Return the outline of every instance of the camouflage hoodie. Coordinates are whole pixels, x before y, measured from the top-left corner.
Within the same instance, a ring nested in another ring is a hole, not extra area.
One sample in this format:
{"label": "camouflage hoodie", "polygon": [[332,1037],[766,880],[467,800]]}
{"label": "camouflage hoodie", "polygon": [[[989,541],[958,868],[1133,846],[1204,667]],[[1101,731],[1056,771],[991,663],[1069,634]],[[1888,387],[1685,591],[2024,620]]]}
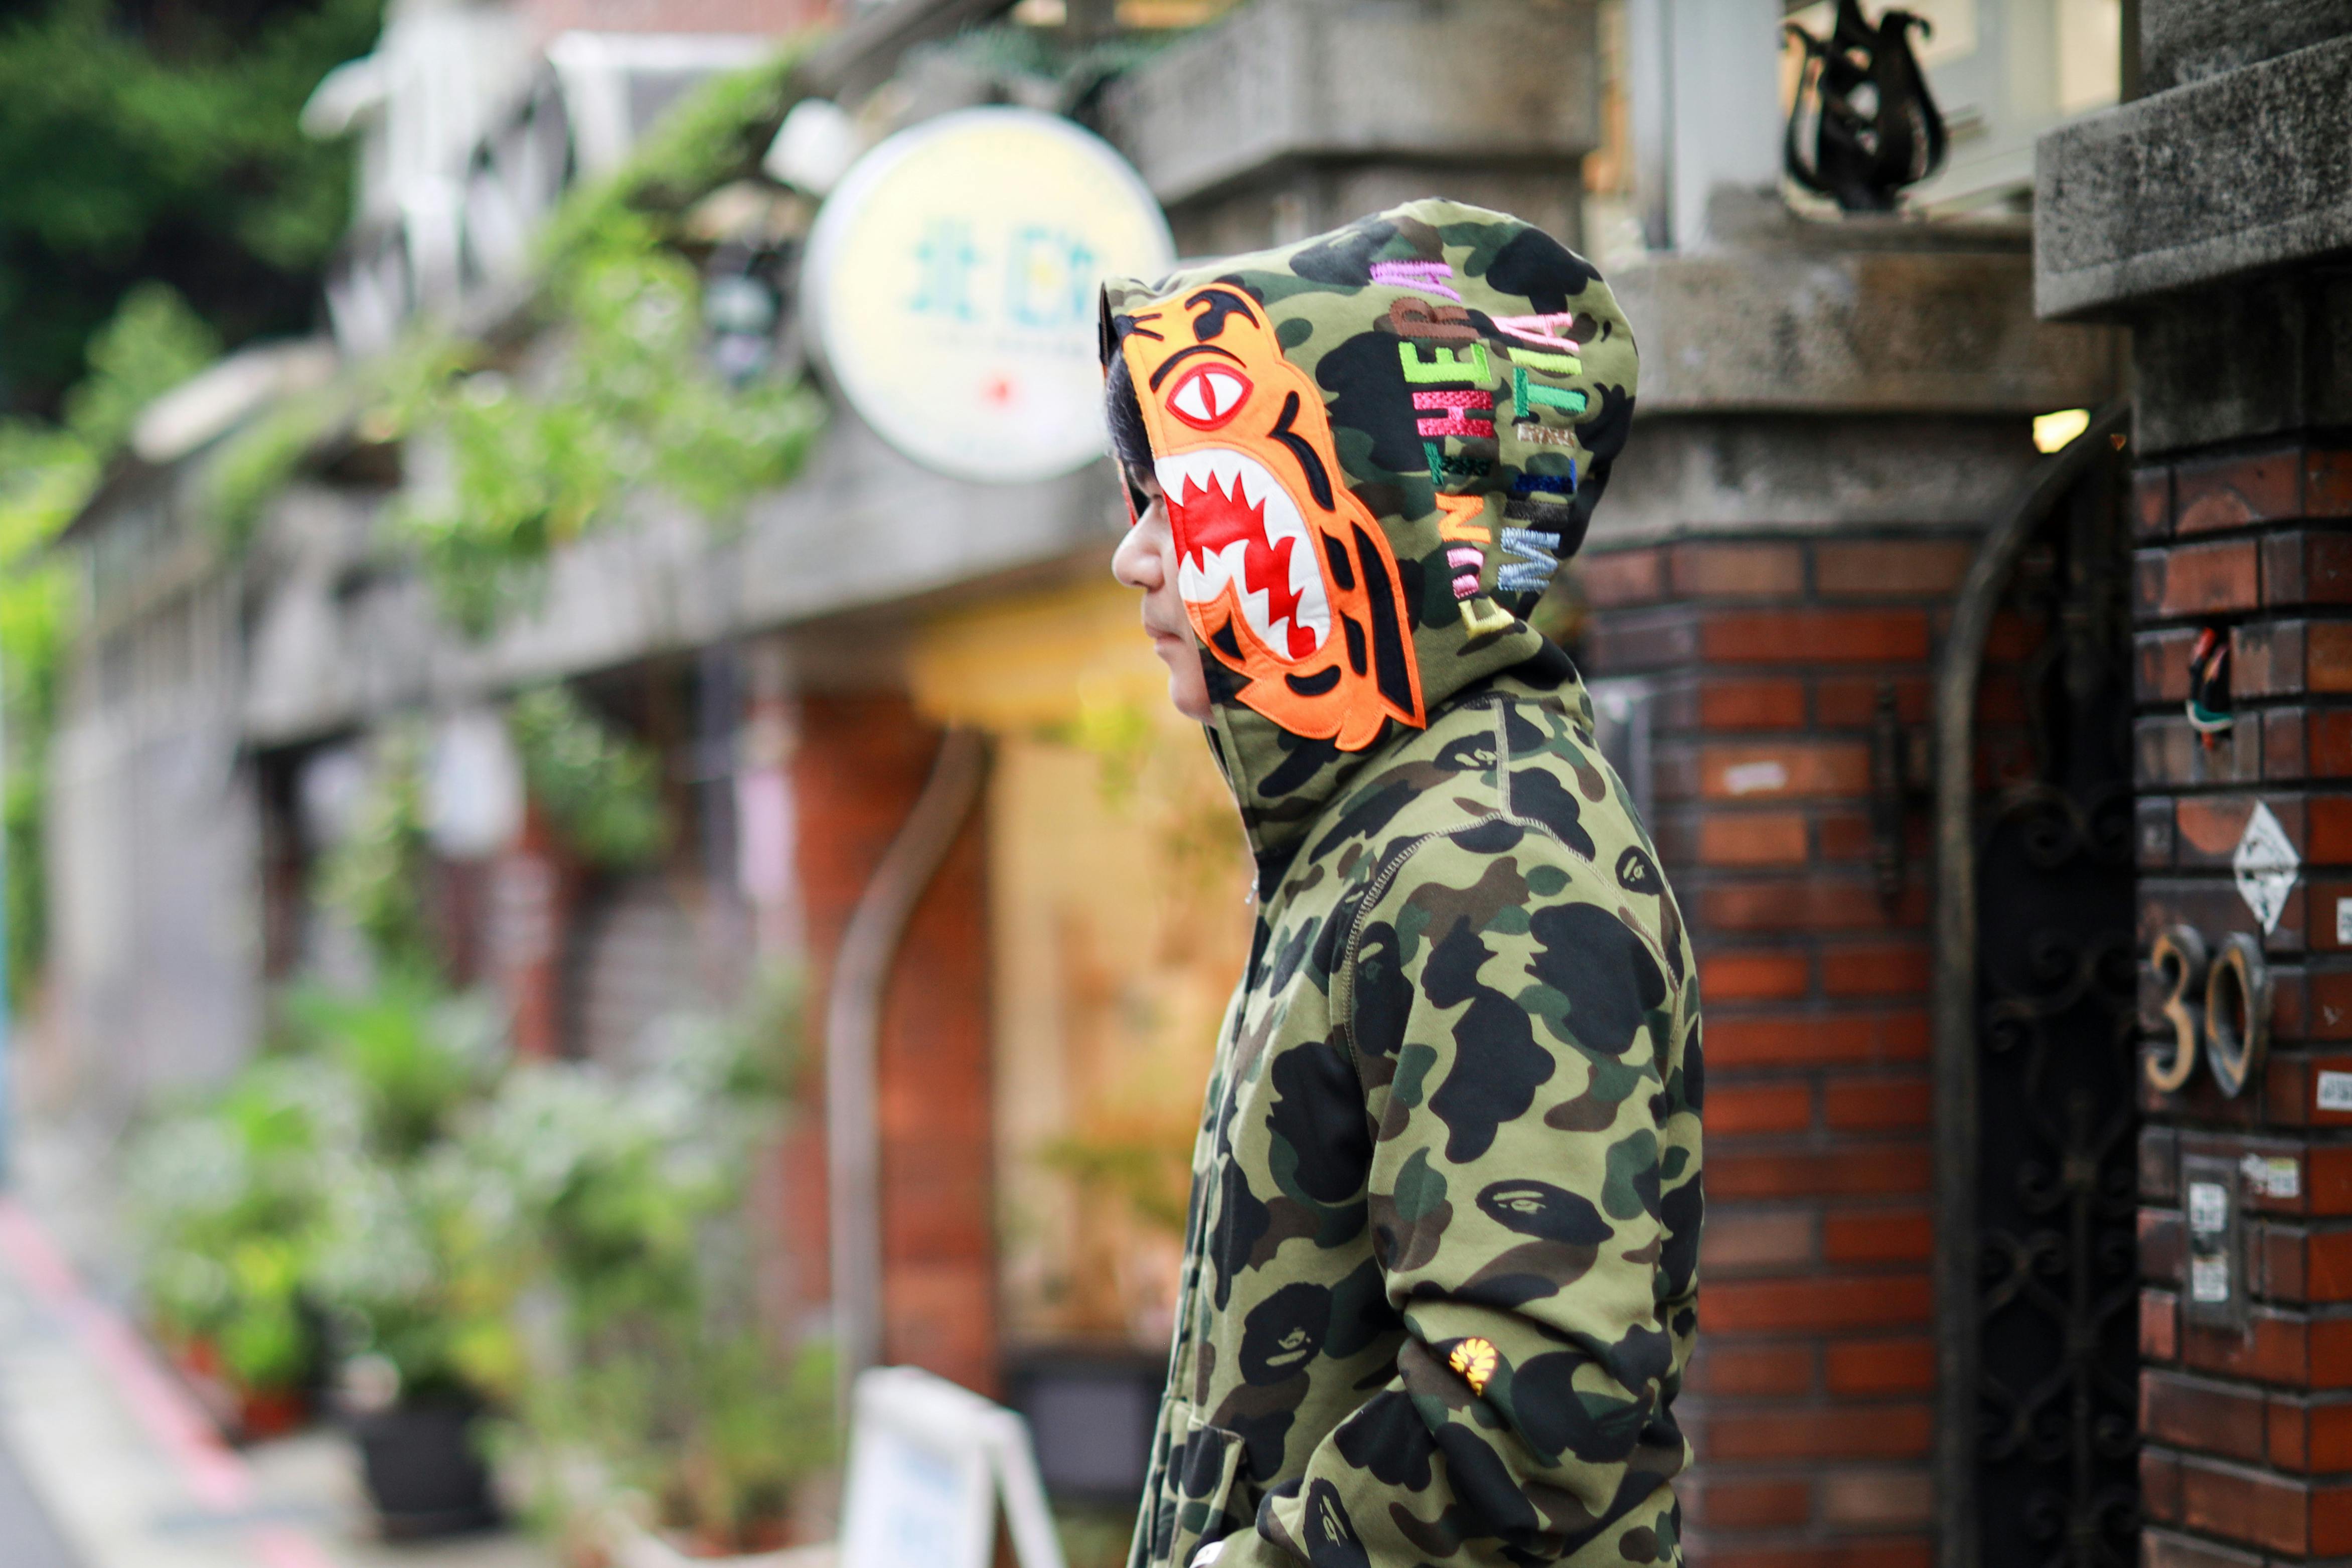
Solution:
{"label": "camouflage hoodie", "polygon": [[1594,269],[1538,230],[1494,212],[1424,200],[1303,243],[1105,291],[1104,353],[1126,355],[1171,510],[1183,590],[1215,703],[1211,737],[1240,804],[1261,877],[1254,953],[1227,1015],[1198,1140],[1175,1347],[1130,1568],[1412,1568],[1419,1564],[1679,1563],[1674,1479],[1688,1455],[1671,1407],[1695,1331],[1702,1077],[1696,976],[1678,912],[1624,789],[1593,745],[1590,701],[1570,661],[1518,618],[1580,537],[1630,420],[1636,356],[1627,326]]}

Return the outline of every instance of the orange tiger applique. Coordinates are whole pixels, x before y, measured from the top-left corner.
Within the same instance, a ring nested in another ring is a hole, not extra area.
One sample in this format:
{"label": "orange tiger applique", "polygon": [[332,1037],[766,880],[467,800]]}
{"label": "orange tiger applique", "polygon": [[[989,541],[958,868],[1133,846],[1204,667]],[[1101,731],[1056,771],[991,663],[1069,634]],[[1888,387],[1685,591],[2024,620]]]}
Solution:
{"label": "orange tiger applique", "polygon": [[1359,752],[1375,742],[1388,719],[1419,729],[1427,721],[1398,564],[1380,524],[1345,483],[1321,393],[1284,354],[1264,310],[1239,288],[1219,282],[1123,316],[1118,329],[1169,509],[1187,614],[1204,645],[1244,679],[1238,700],[1291,732]]}

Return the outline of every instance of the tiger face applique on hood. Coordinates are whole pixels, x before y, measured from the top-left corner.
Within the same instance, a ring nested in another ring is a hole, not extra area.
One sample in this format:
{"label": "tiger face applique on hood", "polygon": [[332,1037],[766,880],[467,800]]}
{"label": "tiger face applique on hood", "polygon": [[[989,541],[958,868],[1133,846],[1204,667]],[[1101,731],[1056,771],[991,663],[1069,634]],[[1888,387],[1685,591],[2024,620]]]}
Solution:
{"label": "tiger face applique on hood", "polygon": [[1379,523],[1346,483],[1320,390],[1284,355],[1264,308],[1235,284],[1208,284],[1122,318],[1123,339],[1180,557],[1180,589],[1197,635],[1241,679],[1237,699],[1290,732],[1360,752],[1379,737],[1390,718],[1417,729],[1424,721],[1417,665],[1406,639],[1407,613],[1395,557]]}
{"label": "tiger face applique on hood", "polygon": [[1432,710],[1465,686],[1537,656],[1545,644],[1522,618],[1581,539],[1631,424],[1637,356],[1626,322],[1595,268],[1543,232],[1506,214],[1424,199],[1303,242],[1201,266],[1159,280],[1109,279],[1102,304],[1102,354],[1124,356],[1151,445],[1180,557],[1180,584],[1218,709],[1214,735],[1262,859],[1385,737],[1426,727]]}

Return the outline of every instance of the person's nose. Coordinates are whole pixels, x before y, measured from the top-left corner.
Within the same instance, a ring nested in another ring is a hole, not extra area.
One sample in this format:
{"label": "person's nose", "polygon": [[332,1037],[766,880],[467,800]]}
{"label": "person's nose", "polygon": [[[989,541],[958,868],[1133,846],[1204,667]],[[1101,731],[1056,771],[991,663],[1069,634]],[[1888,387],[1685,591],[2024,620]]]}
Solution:
{"label": "person's nose", "polygon": [[1164,574],[1159,553],[1152,546],[1148,527],[1139,525],[1128,529],[1114,553],[1111,565],[1114,578],[1124,586],[1149,594],[1161,587]]}

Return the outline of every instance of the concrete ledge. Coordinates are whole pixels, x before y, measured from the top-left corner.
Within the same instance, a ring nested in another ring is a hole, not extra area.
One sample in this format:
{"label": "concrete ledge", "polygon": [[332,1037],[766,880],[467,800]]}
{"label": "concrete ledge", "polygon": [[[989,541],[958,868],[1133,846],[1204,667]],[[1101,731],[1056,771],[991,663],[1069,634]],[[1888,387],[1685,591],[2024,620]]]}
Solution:
{"label": "concrete ledge", "polygon": [[[440,619],[426,584],[404,572],[372,580],[357,592],[337,590],[349,569],[351,503],[297,490],[277,516],[277,578],[256,601],[240,719],[246,739],[263,745],[299,742],[422,703],[452,702],[753,632],[784,629],[961,591],[1109,552],[1125,515],[1107,461],[1034,487],[964,483],[924,470],[893,451],[851,412],[837,407],[807,471],[793,484],[756,499],[740,531],[730,534],[646,497],[628,521],[597,531],[555,553],[536,611],[514,615],[488,642],[469,642]],[[887,664],[897,654],[878,628],[849,651]]]}
{"label": "concrete ledge", "polygon": [[1982,528],[2038,458],[2022,416],[1905,415],[1832,420],[1799,415],[1670,417],[1638,422],[1593,518],[1584,552],[1593,554],[1671,540],[1704,537]]}
{"label": "concrete ledge", "polygon": [[2143,93],[2162,91],[2233,70],[2352,32],[2352,4],[2345,0],[2142,0],[2140,14]]}
{"label": "concrete ledge", "polygon": [[2051,133],[2037,146],[2034,306],[2044,317],[2088,317],[2145,299],[2325,256],[2352,253],[2352,38],[2337,38],[2146,98]]}
{"label": "concrete ledge", "polygon": [[1317,160],[1382,159],[1449,163],[1551,161],[1579,157],[1598,142],[1597,53],[1591,0],[1260,0],[1222,25],[1171,50],[1113,88],[1104,106],[1103,127],[1165,204],[1181,204],[1284,163]]}
{"label": "concrete ledge", "polygon": [[2125,337],[2110,327],[2045,324],[2032,315],[2031,265],[2021,232],[2011,248],[1750,251],[1663,258],[1617,272],[1611,283],[1643,349],[1637,419],[1703,412],[2032,414],[2100,403],[2121,385]]}

